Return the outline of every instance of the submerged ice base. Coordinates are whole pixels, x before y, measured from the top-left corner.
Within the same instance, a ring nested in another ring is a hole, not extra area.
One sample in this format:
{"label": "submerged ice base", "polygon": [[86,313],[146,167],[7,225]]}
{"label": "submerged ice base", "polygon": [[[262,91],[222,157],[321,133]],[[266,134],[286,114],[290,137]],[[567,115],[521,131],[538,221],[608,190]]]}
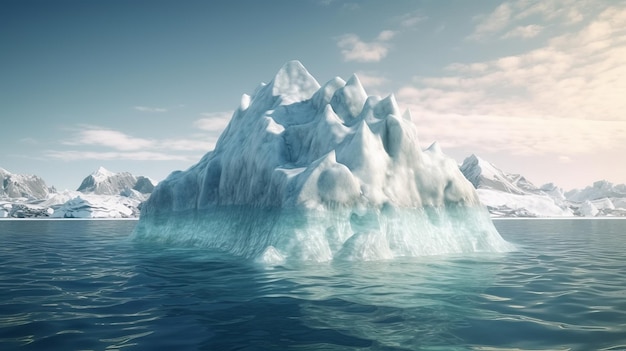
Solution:
{"label": "submerged ice base", "polygon": [[144,203],[135,235],[137,239],[206,246],[272,264],[288,261],[375,260],[397,257],[485,251],[505,251],[508,247],[497,232],[471,183],[461,173],[456,162],[444,154],[436,143],[423,151],[419,144],[416,127],[409,112],[401,113],[392,94],[384,98],[367,95],[356,75],[345,81],[338,77],[321,86],[298,61],[292,61],[283,66],[269,84],[261,84],[251,96],[245,94],[214,149],[188,170],[173,173],[156,187],[148,201]]}
{"label": "submerged ice base", "polygon": [[320,211],[302,209],[260,208],[241,206],[230,206],[204,211],[190,211],[159,216],[150,221],[140,221],[133,236],[136,240],[157,242],[169,245],[213,248],[265,264],[272,265],[302,261],[325,262],[335,260],[360,261],[383,260],[401,257],[414,257],[432,255],[480,252],[504,252],[512,250],[512,245],[503,240],[494,227],[485,209],[463,207],[444,209],[439,208],[364,210],[340,209]]}

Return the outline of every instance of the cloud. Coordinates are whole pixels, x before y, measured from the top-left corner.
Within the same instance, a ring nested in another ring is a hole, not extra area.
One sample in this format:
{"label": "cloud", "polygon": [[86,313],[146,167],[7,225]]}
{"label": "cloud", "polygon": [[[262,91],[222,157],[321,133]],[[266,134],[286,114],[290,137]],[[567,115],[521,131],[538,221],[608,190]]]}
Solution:
{"label": "cloud", "polygon": [[124,151],[129,151],[149,148],[154,146],[155,142],[151,140],[133,137],[125,134],[121,132],[109,129],[103,129],[96,127],[87,127],[86,129],[78,131],[73,139],[69,141],[65,141],[64,144],[69,145],[93,145],[102,146]]}
{"label": "cloud", "polygon": [[543,30],[543,26],[537,25],[532,24],[532,25],[523,26],[519,26],[509,31],[501,37],[505,39],[512,38],[518,38],[527,39],[535,37]]}
{"label": "cloud", "polygon": [[376,72],[368,71],[369,72],[364,71],[360,71],[355,73],[362,84],[365,88],[372,87],[377,87],[387,83],[389,80]]}
{"label": "cloud", "polygon": [[[214,148],[219,134],[196,134],[184,139],[169,138],[163,139],[150,139],[135,137],[120,131],[94,126],[80,126],[69,139],[60,143],[67,146],[81,147],[81,150],[53,150],[48,152],[49,157],[66,160],[93,159],[113,159],[158,161],[163,160],[184,160],[197,159],[197,152],[206,152]],[[88,147],[96,148],[96,150],[85,149]],[[192,151],[194,155],[188,154]]]}
{"label": "cloud", "polygon": [[138,111],[142,112],[155,113],[163,113],[168,111],[167,109],[163,108],[154,107],[138,106],[134,106],[133,108]]}
{"label": "cloud", "polygon": [[361,7],[358,3],[354,2],[347,2],[332,0],[320,0],[316,2],[318,3],[316,4],[326,7],[330,6],[336,3],[340,3],[341,5],[340,9],[342,10],[351,11],[355,11],[360,9]]}
{"label": "cloud", "polygon": [[378,34],[378,35],[373,41],[369,42],[362,41],[356,34],[345,34],[336,38],[337,45],[340,49],[344,61],[369,62],[378,62],[387,56],[390,46],[389,42],[396,34],[396,32],[389,30],[384,30]]}
{"label": "cloud", "polygon": [[39,143],[39,141],[38,140],[31,137],[27,137],[19,139],[19,142],[23,144],[30,145],[38,145]]}
{"label": "cloud", "polygon": [[418,24],[428,19],[428,17],[423,15],[418,12],[413,12],[415,13],[408,13],[398,17],[396,20],[399,23],[400,27],[407,28],[412,28],[416,26]]}
{"label": "cloud", "polygon": [[485,149],[500,150],[516,154],[531,154],[550,153],[568,157],[574,154],[595,153],[626,146],[626,100],[622,97],[626,88],[626,30],[626,7],[614,6],[605,9],[594,15],[589,14],[586,22],[575,31],[570,30],[547,41],[545,45],[520,54],[500,57],[487,61],[450,64],[445,70],[445,76],[415,77],[412,83],[400,88],[396,94],[399,104],[408,106],[416,117],[422,140],[443,139],[442,145],[450,147],[477,146]]}
{"label": "cloud", "polygon": [[192,157],[189,155],[180,155],[156,152],[143,151],[135,152],[106,152],[88,151],[66,150],[49,150],[44,153],[47,157],[67,161],[90,160],[122,160],[145,161],[191,161],[196,160],[200,157]]}
{"label": "cloud", "polygon": [[571,120],[556,118],[532,118],[486,115],[453,114],[433,111],[416,104],[409,104],[404,96],[398,96],[398,101],[412,111],[423,146],[427,146],[433,141],[437,141],[445,149],[470,149],[474,152],[483,151],[492,153],[503,152],[513,155],[541,155],[550,154],[563,156],[567,155],[592,154],[617,148],[626,143],[626,121]]}
{"label": "cloud", "polygon": [[[213,149],[216,143],[212,140],[204,141],[206,140],[188,139],[165,139],[158,144],[160,149],[176,151],[201,151],[206,152]],[[215,139],[214,137],[209,139]]]}
{"label": "cloud", "polygon": [[501,4],[488,15],[479,16],[475,18],[478,23],[473,32],[468,38],[475,40],[480,40],[507,27],[511,21],[512,11],[511,4],[506,2]]}
{"label": "cloud", "polygon": [[206,131],[211,132],[217,132],[221,133],[225,129],[227,125],[230,121],[233,114],[233,111],[227,111],[223,112],[218,112],[202,113],[203,118],[195,120],[193,124],[196,128]]}
{"label": "cloud", "polygon": [[601,1],[585,0],[558,0],[538,1],[517,0],[505,2],[496,7],[491,13],[480,15],[474,18],[476,25],[473,32],[466,38],[470,40],[483,41],[494,38],[506,39],[517,38],[527,39],[537,36],[547,24],[552,27],[567,27],[582,22],[586,16],[592,16],[596,12],[606,7],[606,3]]}
{"label": "cloud", "polygon": [[548,21],[559,20],[563,21],[563,24],[569,25],[581,22],[584,19],[583,12],[589,12],[594,7],[598,5],[604,8],[604,4],[592,1],[570,0],[531,1],[520,0],[512,3],[516,9],[515,20],[526,20],[534,16],[538,16],[543,19]]}
{"label": "cloud", "polygon": [[572,161],[570,157],[566,156],[559,156],[558,158],[559,162],[564,163],[571,163]]}

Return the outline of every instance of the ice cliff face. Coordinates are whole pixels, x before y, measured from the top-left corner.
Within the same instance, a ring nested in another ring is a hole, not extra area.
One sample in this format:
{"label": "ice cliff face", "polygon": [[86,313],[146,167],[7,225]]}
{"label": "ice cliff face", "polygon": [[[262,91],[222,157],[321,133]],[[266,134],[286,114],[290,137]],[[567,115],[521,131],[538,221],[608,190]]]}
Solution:
{"label": "ice cliff face", "polygon": [[480,204],[475,190],[459,170],[454,160],[445,156],[436,144],[423,152],[419,147],[416,129],[408,112],[401,114],[393,95],[383,98],[367,95],[358,78],[353,75],[347,82],[337,77],[321,86],[298,61],[292,61],[282,67],[270,83],[259,86],[251,96],[245,95],[213,150],[187,171],[173,173],[158,185],[142,209],[141,219],[135,234],[136,238],[188,242],[224,249],[238,255],[253,256],[272,261],[290,258],[324,261],[339,257],[353,259],[376,259],[412,255],[452,252],[504,250],[508,247],[495,230]]}

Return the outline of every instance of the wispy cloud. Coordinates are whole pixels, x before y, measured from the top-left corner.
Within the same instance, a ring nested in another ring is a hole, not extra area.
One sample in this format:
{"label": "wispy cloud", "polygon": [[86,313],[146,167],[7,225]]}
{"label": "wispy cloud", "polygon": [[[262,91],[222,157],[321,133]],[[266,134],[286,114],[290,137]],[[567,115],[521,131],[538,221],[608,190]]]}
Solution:
{"label": "wispy cloud", "polygon": [[213,149],[216,143],[210,138],[212,140],[200,140],[193,138],[195,139],[166,139],[159,142],[159,149],[167,150],[172,151],[201,151],[206,152]]}
{"label": "wispy cloud", "polygon": [[227,111],[223,112],[216,112],[202,113],[203,118],[198,119],[193,123],[196,128],[206,131],[211,132],[217,132],[221,133],[225,128],[229,122],[232,116],[233,112],[231,111]]}
{"label": "wispy cloud", "polygon": [[401,27],[406,28],[411,28],[428,19],[428,17],[424,15],[419,12],[412,12],[414,13],[409,13],[402,15],[397,18],[397,21]]}
{"label": "wispy cloud", "polygon": [[134,106],[133,109],[134,109],[141,112],[156,113],[163,113],[169,111],[165,108],[156,107],[138,106]]}
{"label": "wispy cloud", "polygon": [[362,7],[356,2],[348,2],[332,0],[320,0],[316,3],[322,6],[327,7],[335,4],[342,5],[339,7],[341,10],[352,11],[358,10]]}
{"label": "wispy cloud", "polygon": [[31,137],[24,137],[26,138],[21,138],[19,141],[20,143],[30,145],[35,145],[39,144],[39,142],[38,140]]}
{"label": "wispy cloud", "polygon": [[511,4],[507,2],[501,4],[489,14],[477,17],[475,19],[478,23],[473,33],[467,38],[475,40],[481,40],[494,33],[496,33],[508,26],[511,20],[512,12]]}
{"label": "wispy cloud", "polygon": [[73,129],[72,135],[61,142],[62,145],[81,148],[78,150],[50,150],[45,153],[50,157],[65,160],[94,159],[113,159],[159,161],[164,160],[192,160],[198,158],[198,152],[204,153],[213,149],[221,130],[216,127],[213,133],[207,133],[195,134],[183,139],[170,138],[160,139],[135,137],[121,131],[90,125],[83,125]]}
{"label": "wispy cloud", "polygon": [[192,157],[191,155],[179,155],[175,154],[145,151],[133,152],[119,152],[103,151],[105,152],[93,151],[63,150],[50,150],[43,153],[49,158],[57,159],[65,161],[92,160],[122,160],[145,161],[192,161],[197,160],[199,156]]}
{"label": "wispy cloud", "polygon": [[390,81],[382,75],[377,72],[373,71],[357,71],[356,74],[363,85],[366,89],[378,87],[385,84]]}
{"label": "wispy cloud", "polygon": [[79,130],[72,139],[62,142],[66,145],[70,145],[74,146],[81,145],[93,145],[106,147],[124,151],[140,150],[141,149],[153,147],[155,143],[151,140],[133,137],[121,132],[109,129],[104,129],[97,127],[86,126],[84,130]]}
{"label": "wispy cloud", "polygon": [[528,39],[536,36],[543,30],[545,23],[558,26],[567,26],[584,21],[585,15],[590,16],[597,10],[606,7],[606,3],[594,1],[566,0],[532,1],[522,0],[505,1],[495,8],[491,13],[480,15],[474,18],[476,25],[473,32],[466,38],[471,40],[484,41],[490,39],[506,39],[517,38]]}
{"label": "wispy cloud", "polygon": [[539,25],[531,24],[533,25],[519,26],[509,31],[501,37],[505,39],[512,38],[519,38],[526,39],[536,37],[543,30],[543,26]]}
{"label": "wispy cloud", "polygon": [[340,49],[344,61],[369,62],[379,62],[385,57],[386,57],[390,48],[390,40],[395,36],[396,32],[389,30],[384,30],[373,40],[369,42],[362,41],[358,35],[350,33],[351,34],[345,34],[336,38],[337,45]]}

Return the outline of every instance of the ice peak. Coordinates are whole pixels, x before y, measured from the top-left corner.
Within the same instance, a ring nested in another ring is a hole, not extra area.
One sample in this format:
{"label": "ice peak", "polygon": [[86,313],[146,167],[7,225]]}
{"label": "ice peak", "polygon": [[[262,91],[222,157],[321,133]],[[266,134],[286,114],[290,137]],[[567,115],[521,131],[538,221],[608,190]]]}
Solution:
{"label": "ice peak", "polygon": [[368,97],[360,81],[354,73],[343,87],[336,90],[330,102],[332,107],[336,112],[345,122],[349,124],[359,115],[363,108]]}
{"label": "ice peak", "polygon": [[412,121],[412,115],[409,109],[406,109],[402,116],[403,118],[404,119],[408,121]]}
{"label": "ice peak", "polygon": [[298,60],[294,60],[288,62],[281,67],[270,84],[273,96],[281,96],[283,99],[283,103],[290,103],[302,101],[309,99],[320,87],[319,83],[317,81]]}
{"label": "ice peak", "polygon": [[97,176],[102,176],[107,177],[116,174],[108,170],[102,166],[100,166],[97,170],[92,173],[92,175]]}
{"label": "ice peak", "polygon": [[357,86],[362,88],[360,89],[363,89],[362,85],[360,81],[360,80],[356,74],[352,74],[351,76],[346,83],[347,86]]}
{"label": "ice peak", "polygon": [[389,115],[393,115],[400,116],[399,109],[394,95],[391,94],[386,97],[378,102],[374,108],[374,115],[380,119],[385,118]]}
{"label": "ice peak", "polygon": [[437,141],[434,141],[427,149],[427,151],[435,153],[443,153],[441,147]]}
{"label": "ice peak", "polygon": [[468,157],[467,157],[465,162],[478,164],[486,161],[484,161],[484,160],[479,157],[475,154],[472,154]]}

